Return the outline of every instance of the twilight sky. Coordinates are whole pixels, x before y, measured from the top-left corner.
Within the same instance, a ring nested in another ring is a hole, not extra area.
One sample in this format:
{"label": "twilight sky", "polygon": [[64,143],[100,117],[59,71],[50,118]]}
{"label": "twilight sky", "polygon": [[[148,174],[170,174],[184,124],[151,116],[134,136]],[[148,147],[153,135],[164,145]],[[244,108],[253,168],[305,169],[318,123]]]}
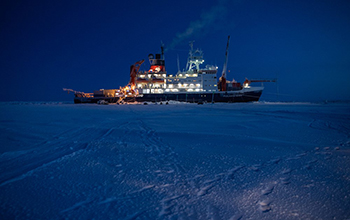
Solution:
{"label": "twilight sky", "polygon": [[[203,49],[206,64],[218,65],[220,74],[224,61],[227,36],[231,35],[228,69],[228,78],[242,82],[246,78],[278,78],[278,83],[266,83],[261,100],[301,101],[350,100],[350,1],[322,0],[268,0],[234,0],[212,1],[199,0],[189,1],[182,0],[170,1],[114,1],[80,1],[68,0],[53,1],[37,0],[32,1],[4,0],[0,4],[0,71],[1,75],[0,92],[0,101],[56,101],[73,100],[73,96],[62,91],[63,87],[86,92],[103,88],[108,89],[128,84],[130,65],[139,60],[146,59],[149,53],[159,53],[161,41],[165,44],[167,50],[165,54],[167,71],[171,74],[177,73],[177,56],[179,56],[181,69],[185,67],[189,47],[188,42],[194,40],[194,47]],[[141,66],[142,71],[148,69],[149,65],[147,61]]]}

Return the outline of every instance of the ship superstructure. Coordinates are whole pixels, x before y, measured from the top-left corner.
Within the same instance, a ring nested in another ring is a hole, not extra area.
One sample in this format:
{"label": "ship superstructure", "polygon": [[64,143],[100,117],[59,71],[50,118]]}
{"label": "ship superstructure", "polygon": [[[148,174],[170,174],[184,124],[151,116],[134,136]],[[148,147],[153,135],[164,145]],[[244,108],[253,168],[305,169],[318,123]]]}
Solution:
{"label": "ship superstructure", "polygon": [[202,50],[197,49],[193,51],[193,42],[191,42],[189,55],[187,63],[186,70],[181,72],[180,71],[174,75],[168,75],[165,69],[165,63],[163,49],[161,54],[151,54],[148,56],[150,64],[150,69],[147,71],[140,71],[136,76],[136,89],[138,90],[138,94],[155,94],[180,93],[217,92],[217,66],[208,65],[203,70],[199,66],[204,63],[203,54]]}

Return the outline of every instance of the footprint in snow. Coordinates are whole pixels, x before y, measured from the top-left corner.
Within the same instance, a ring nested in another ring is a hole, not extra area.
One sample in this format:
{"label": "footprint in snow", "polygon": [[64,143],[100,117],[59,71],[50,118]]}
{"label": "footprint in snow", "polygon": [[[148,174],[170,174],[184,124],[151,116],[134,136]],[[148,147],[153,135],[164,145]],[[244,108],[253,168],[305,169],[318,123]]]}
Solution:
{"label": "footprint in snow", "polygon": [[207,194],[209,190],[210,189],[214,187],[214,184],[210,184],[208,185],[200,188],[200,189],[197,194],[197,196],[202,196]]}
{"label": "footprint in snow", "polygon": [[311,165],[309,164],[307,164],[303,166],[303,169],[307,170],[311,170]]}
{"label": "footprint in snow", "polygon": [[297,160],[301,158],[301,156],[299,154],[293,157],[290,157],[286,159],[288,161],[293,160]]}
{"label": "footprint in snow", "polygon": [[271,201],[269,200],[265,200],[258,202],[259,208],[260,211],[264,213],[267,212],[269,212],[271,210],[270,203],[271,205]]}
{"label": "footprint in snow", "polygon": [[307,155],[304,151],[303,153],[297,154],[296,157],[300,157],[299,158]]}
{"label": "footprint in snow", "polygon": [[271,184],[272,185],[269,185],[266,187],[261,191],[261,195],[267,195],[271,193],[272,193],[273,190],[275,186]]}
{"label": "footprint in snow", "polygon": [[216,178],[204,181],[204,184],[211,184],[216,182],[222,179],[221,178],[219,175],[217,178],[216,176]]}
{"label": "footprint in snow", "polygon": [[317,159],[314,159],[310,161],[309,160],[308,164],[312,164],[317,162]]}
{"label": "footprint in snow", "polygon": [[284,185],[288,185],[290,182],[290,177],[281,177],[280,179],[282,184]]}
{"label": "footprint in snow", "polygon": [[317,159],[313,159],[313,160],[307,162],[307,164],[302,167],[305,169],[311,170],[310,169],[312,168],[311,165],[317,162]]}
{"label": "footprint in snow", "polygon": [[243,168],[245,166],[238,166],[234,167],[234,168],[229,170],[227,176],[228,179],[233,179],[234,175],[234,173],[235,173],[239,170]]}
{"label": "footprint in snow", "polygon": [[327,160],[328,160],[332,158],[332,155],[329,155],[324,158]]}
{"label": "footprint in snow", "polygon": [[270,164],[278,164],[281,160],[281,158],[277,158],[273,159],[267,162]]}
{"label": "footprint in snow", "polygon": [[288,168],[289,169],[284,169],[282,172],[282,174],[288,174],[292,172],[292,169]]}
{"label": "footprint in snow", "polygon": [[252,165],[249,169],[250,169],[257,172],[258,171],[260,170],[261,166],[261,164],[256,164]]}
{"label": "footprint in snow", "polygon": [[231,220],[241,220],[243,216],[243,214],[239,213],[236,214],[230,218],[228,219]]}

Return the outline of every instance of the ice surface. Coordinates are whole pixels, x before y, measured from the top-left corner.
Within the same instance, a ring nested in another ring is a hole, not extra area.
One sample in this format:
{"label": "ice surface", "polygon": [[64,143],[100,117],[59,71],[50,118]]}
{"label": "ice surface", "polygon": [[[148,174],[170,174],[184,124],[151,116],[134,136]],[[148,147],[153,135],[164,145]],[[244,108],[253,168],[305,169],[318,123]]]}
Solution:
{"label": "ice surface", "polygon": [[168,105],[78,105],[62,103],[0,103],[0,110],[0,172],[0,219],[236,219],[350,219],[350,103],[317,104],[313,103],[264,103],[226,104],[180,104],[175,102]]}

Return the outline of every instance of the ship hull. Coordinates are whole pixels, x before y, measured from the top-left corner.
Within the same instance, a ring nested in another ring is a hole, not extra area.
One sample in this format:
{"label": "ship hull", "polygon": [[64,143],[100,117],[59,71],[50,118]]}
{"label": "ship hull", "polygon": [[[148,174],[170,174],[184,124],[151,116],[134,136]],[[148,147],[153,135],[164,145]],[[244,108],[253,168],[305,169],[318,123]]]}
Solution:
{"label": "ship hull", "polygon": [[247,102],[258,101],[263,91],[253,91],[255,92],[233,93],[228,93],[222,92],[218,93],[186,93],[168,94],[146,94],[141,97],[136,97],[134,101],[141,102],[152,102],[171,101],[169,100],[184,102],[191,102],[195,103],[200,102]]}
{"label": "ship hull", "polygon": [[[142,94],[138,96],[134,97],[128,97],[123,100],[126,102],[160,102],[171,101],[190,102],[194,103],[203,102],[224,102],[228,103],[241,102],[251,102],[259,100],[263,90],[263,88],[259,88],[257,89],[243,89],[239,91],[219,92],[202,92],[174,93],[152,94]],[[104,100],[110,103],[115,103],[120,99],[113,97],[107,97],[89,98],[75,97],[74,102],[77,103],[96,103],[101,100]]]}
{"label": "ship hull", "polygon": [[103,100],[109,103],[117,103],[119,99],[120,98],[114,97],[87,97],[89,98],[85,97],[74,97],[74,102],[75,104],[86,103],[97,103],[102,100]]}

